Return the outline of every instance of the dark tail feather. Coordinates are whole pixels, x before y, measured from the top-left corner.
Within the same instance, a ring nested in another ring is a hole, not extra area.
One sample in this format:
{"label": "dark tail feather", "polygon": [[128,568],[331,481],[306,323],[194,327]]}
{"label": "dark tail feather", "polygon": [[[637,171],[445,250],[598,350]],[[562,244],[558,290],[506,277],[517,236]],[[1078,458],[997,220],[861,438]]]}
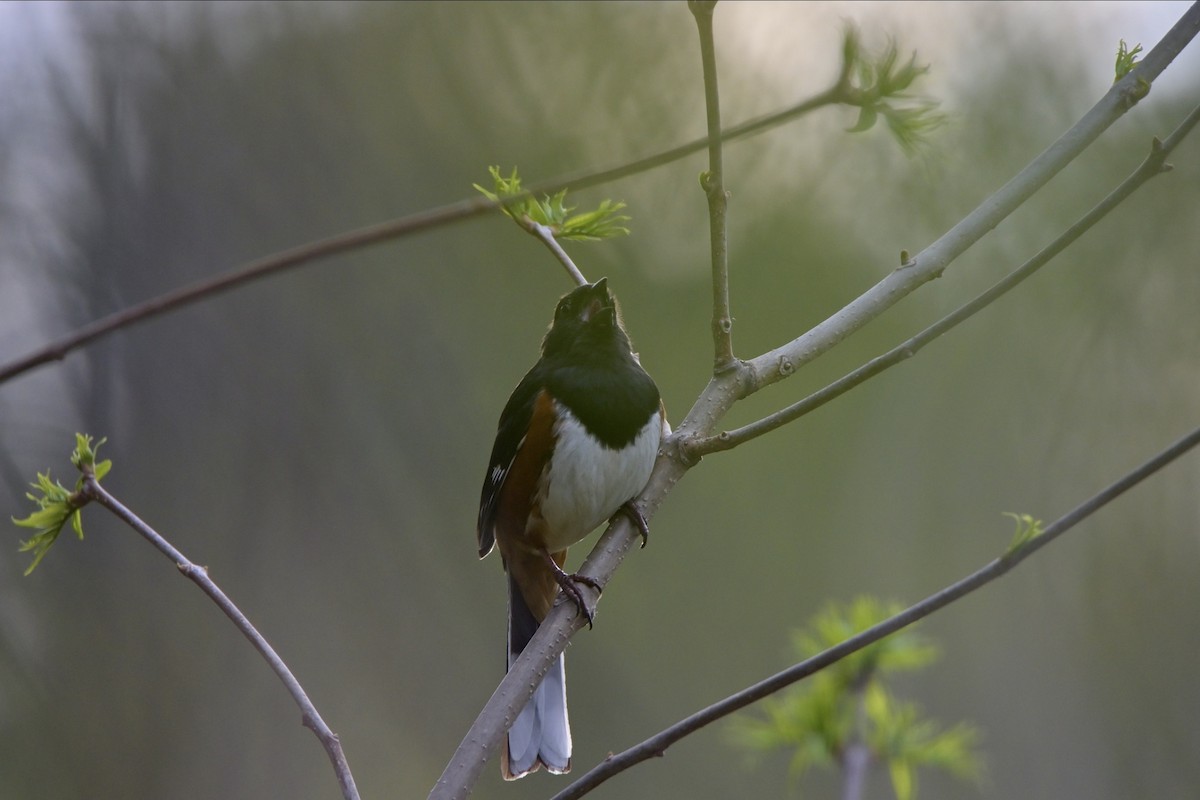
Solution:
{"label": "dark tail feather", "polygon": [[[572,745],[567,712],[565,682],[565,663],[561,654],[545,676],[528,703],[520,712],[510,728],[501,761],[503,777],[507,780],[514,780],[543,767],[553,774],[569,772]],[[516,660],[540,625],[528,608],[515,581],[509,576],[509,623],[508,668]]]}

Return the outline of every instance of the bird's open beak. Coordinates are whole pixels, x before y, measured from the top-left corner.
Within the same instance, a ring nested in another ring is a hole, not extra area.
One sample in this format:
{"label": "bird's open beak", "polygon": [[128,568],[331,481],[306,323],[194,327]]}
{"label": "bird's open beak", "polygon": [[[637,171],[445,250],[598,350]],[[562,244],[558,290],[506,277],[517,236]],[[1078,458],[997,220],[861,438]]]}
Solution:
{"label": "bird's open beak", "polygon": [[584,322],[589,321],[602,311],[613,307],[607,288],[607,278],[605,277],[600,279],[591,285],[591,298],[587,306],[583,309],[582,318]]}

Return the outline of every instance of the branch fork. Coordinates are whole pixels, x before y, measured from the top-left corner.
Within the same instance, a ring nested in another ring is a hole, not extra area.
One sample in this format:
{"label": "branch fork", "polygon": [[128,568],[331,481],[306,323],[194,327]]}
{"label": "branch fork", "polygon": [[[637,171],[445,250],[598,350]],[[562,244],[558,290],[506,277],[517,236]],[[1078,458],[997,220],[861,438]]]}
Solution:
{"label": "branch fork", "polygon": [[[689,2],[700,33],[709,108],[709,167],[701,182],[710,202],[710,228],[713,248],[714,340],[714,375],[676,431],[663,442],[658,463],[640,499],[648,519],[680,477],[706,453],[727,449],[783,424],[895,363],[914,354],[925,342],[942,332],[940,325],[957,323],[958,318],[948,319],[795,406],[737,431],[713,434],[715,427],[737,400],[769,384],[788,377],[923,284],[939,276],[954,259],[1016,209],[1076,157],[1125,112],[1119,90],[1109,92],[1057,142],[942,237],[913,258],[903,252],[900,265],[874,287],[812,330],[773,350],[746,361],[735,359],[725,322],[729,320],[728,277],[724,232],[725,196],[721,187],[719,117],[715,100],[715,66],[704,51],[711,45],[711,3]],[[507,686],[523,684],[526,690],[507,702],[517,709],[528,698],[531,671],[542,670],[558,654],[553,642],[564,641],[583,624],[556,608],[540,627],[534,641],[550,649],[534,658],[528,651],[515,663],[429,797],[434,798],[465,797],[475,778],[456,773],[455,764],[479,765],[504,734],[500,729],[492,737],[485,726],[498,710],[493,703]],[[610,757],[556,796],[555,800],[580,797],[612,775],[654,755],[661,755],[670,744],[709,722],[787,685],[780,675],[690,717],[632,749]],[[798,680],[972,591],[981,574],[974,574],[872,630],[792,669],[786,681]],[[635,535],[630,525],[620,520],[609,527],[583,566],[587,573],[604,582],[632,544]],[[1138,69],[1157,75],[1195,33],[1200,12],[1197,5],[1180,22]],[[1052,538],[1040,535],[1014,553],[1005,555],[980,572],[1001,574]],[[1073,230],[1038,255],[1046,261],[1086,229]],[[1171,449],[1171,458],[1200,441],[1200,432],[1194,432],[1187,441]],[[1083,517],[1072,513],[1061,521],[1067,527]],[[481,755],[475,742],[490,742]],[[980,301],[984,306],[996,298],[989,296]]]}

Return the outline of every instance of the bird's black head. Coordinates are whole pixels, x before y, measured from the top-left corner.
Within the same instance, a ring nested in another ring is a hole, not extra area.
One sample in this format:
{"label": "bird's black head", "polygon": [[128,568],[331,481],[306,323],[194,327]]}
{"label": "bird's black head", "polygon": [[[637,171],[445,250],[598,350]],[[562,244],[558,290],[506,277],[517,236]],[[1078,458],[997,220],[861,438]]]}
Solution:
{"label": "bird's black head", "polygon": [[579,286],[559,300],[551,326],[542,343],[542,356],[549,357],[570,355],[579,356],[616,350],[628,353],[631,347],[621,321],[615,298],[608,291],[606,277],[596,282]]}

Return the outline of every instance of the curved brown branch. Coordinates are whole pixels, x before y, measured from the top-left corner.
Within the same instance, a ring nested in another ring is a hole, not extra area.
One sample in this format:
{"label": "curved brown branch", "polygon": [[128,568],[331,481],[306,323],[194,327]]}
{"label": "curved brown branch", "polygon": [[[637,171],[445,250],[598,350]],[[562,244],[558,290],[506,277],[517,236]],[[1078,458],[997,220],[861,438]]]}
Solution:
{"label": "curved brown branch", "polygon": [[1045,528],[1043,532],[960,580],[927,597],[898,614],[820,653],[695,713],[629,749],[609,757],[551,799],[572,800],[580,797],[615,775],[645,760],[663,755],[669,746],[703,727],[774,693],[831,665],[873,643],[910,625],[1001,577],[1027,558],[1138,484],[1200,444],[1200,428],[1197,428]]}

